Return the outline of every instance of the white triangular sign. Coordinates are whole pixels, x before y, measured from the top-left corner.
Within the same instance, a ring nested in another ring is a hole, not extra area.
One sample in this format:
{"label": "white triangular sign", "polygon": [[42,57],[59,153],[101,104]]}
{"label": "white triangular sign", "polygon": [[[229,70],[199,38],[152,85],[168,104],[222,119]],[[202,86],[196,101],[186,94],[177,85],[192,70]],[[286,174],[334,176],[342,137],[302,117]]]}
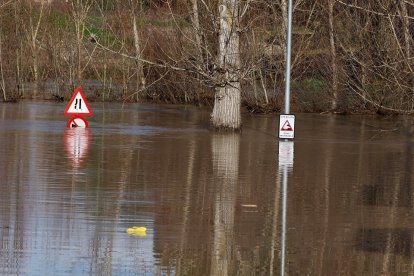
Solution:
{"label": "white triangular sign", "polygon": [[86,98],[81,89],[82,88],[76,88],[75,92],[65,110],[64,114],[67,116],[69,115],[80,114],[87,116],[88,116],[92,115],[92,111],[90,107],[88,101],[87,103]]}

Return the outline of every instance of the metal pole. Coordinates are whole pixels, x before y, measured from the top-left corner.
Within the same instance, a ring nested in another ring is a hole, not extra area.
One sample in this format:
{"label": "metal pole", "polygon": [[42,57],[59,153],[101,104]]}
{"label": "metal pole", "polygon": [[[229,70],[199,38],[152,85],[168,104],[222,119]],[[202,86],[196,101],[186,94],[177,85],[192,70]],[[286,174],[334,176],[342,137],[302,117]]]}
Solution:
{"label": "metal pole", "polygon": [[288,7],[288,12],[287,33],[286,54],[286,66],[285,87],[285,114],[289,114],[290,112],[290,91],[291,61],[291,50],[292,28],[292,9],[293,11],[292,2],[294,0],[289,0]]}

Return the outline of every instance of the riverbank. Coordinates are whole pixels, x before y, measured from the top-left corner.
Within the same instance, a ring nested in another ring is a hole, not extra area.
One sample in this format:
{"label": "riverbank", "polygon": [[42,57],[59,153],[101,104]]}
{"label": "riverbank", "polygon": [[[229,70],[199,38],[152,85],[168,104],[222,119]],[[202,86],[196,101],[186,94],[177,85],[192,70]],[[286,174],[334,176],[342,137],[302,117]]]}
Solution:
{"label": "riverbank", "polygon": [[[80,85],[89,102],[131,102],[165,104],[188,104],[198,106],[203,106],[212,108],[214,103],[214,88],[202,89],[198,92],[193,91],[189,92],[183,91],[173,87],[162,87],[155,85],[139,92],[134,92],[134,87],[130,87],[126,88],[117,83],[112,83],[106,85],[97,80],[83,80]],[[294,81],[292,87],[292,91],[291,106],[292,112],[309,113],[361,114],[377,114],[381,115],[402,114],[403,112],[388,110],[368,103],[362,104],[358,104],[358,99],[354,98],[355,104],[348,103],[347,107],[338,108],[337,110],[331,110],[329,97],[325,97],[328,92],[327,85],[316,81],[309,80],[304,82]],[[19,91],[13,91],[9,97],[4,102],[17,102],[23,100],[30,100],[51,101],[60,102],[69,101],[76,87],[75,85],[61,84],[51,80],[39,84],[38,89],[38,93],[35,93],[35,85],[32,83],[26,83],[19,87]],[[277,90],[269,89],[265,90],[245,85],[242,91],[242,107],[247,112],[260,114],[279,113],[283,110],[284,98],[284,92],[281,88]]]}

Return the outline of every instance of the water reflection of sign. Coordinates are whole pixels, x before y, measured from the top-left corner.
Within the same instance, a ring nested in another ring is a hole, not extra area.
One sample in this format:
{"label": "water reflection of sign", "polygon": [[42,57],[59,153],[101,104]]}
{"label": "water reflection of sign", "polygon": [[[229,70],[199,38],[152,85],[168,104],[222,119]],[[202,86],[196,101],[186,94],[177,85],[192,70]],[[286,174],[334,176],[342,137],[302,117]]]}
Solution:
{"label": "water reflection of sign", "polygon": [[279,128],[279,138],[284,139],[293,139],[294,137],[294,131],[295,117],[294,115],[290,115],[284,114],[285,115],[280,115]]}
{"label": "water reflection of sign", "polygon": [[91,139],[91,135],[88,129],[84,128],[72,128],[66,130],[64,134],[64,142],[65,148],[69,156],[72,161],[73,167],[79,167],[86,156],[88,152]]}
{"label": "water reflection of sign", "polygon": [[279,141],[279,166],[286,166],[291,167],[293,166],[294,158],[294,142],[292,141]]}
{"label": "water reflection of sign", "polygon": [[74,116],[70,118],[67,123],[67,128],[88,128],[88,122],[85,118],[78,116]]}
{"label": "water reflection of sign", "polygon": [[65,117],[66,116],[73,115],[79,115],[90,116],[92,115],[92,111],[81,88],[79,86],[75,91],[71,99],[64,112]]}

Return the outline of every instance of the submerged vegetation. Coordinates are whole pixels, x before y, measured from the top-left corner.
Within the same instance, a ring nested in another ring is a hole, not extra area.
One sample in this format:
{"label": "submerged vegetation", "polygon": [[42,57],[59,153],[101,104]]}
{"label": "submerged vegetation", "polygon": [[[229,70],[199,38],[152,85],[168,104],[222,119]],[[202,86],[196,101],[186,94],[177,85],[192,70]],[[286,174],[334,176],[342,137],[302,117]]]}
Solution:
{"label": "submerged vegetation", "polygon": [[[239,63],[229,71],[220,64],[219,38],[220,5],[224,1],[170,0],[141,0],[137,1],[125,0],[106,1],[86,0],[51,1],[9,0],[0,5],[0,89],[3,101],[14,101],[24,98],[53,99],[70,96],[74,87],[82,85],[91,100],[151,101],[213,105],[215,91],[230,80],[223,78],[228,73],[240,82],[242,102],[250,111],[265,112],[280,111],[283,103],[286,20],[287,0],[257,1],[237,0],[239,26],[233,30],[239,34]],[[410,113],[414,111],[413,33],[414,23],[414,6],[406,1],[343,1],[338,0],[318,1],[299,1],[295,1],[293,29],[292,110],[304,112],[379,112]]]}

